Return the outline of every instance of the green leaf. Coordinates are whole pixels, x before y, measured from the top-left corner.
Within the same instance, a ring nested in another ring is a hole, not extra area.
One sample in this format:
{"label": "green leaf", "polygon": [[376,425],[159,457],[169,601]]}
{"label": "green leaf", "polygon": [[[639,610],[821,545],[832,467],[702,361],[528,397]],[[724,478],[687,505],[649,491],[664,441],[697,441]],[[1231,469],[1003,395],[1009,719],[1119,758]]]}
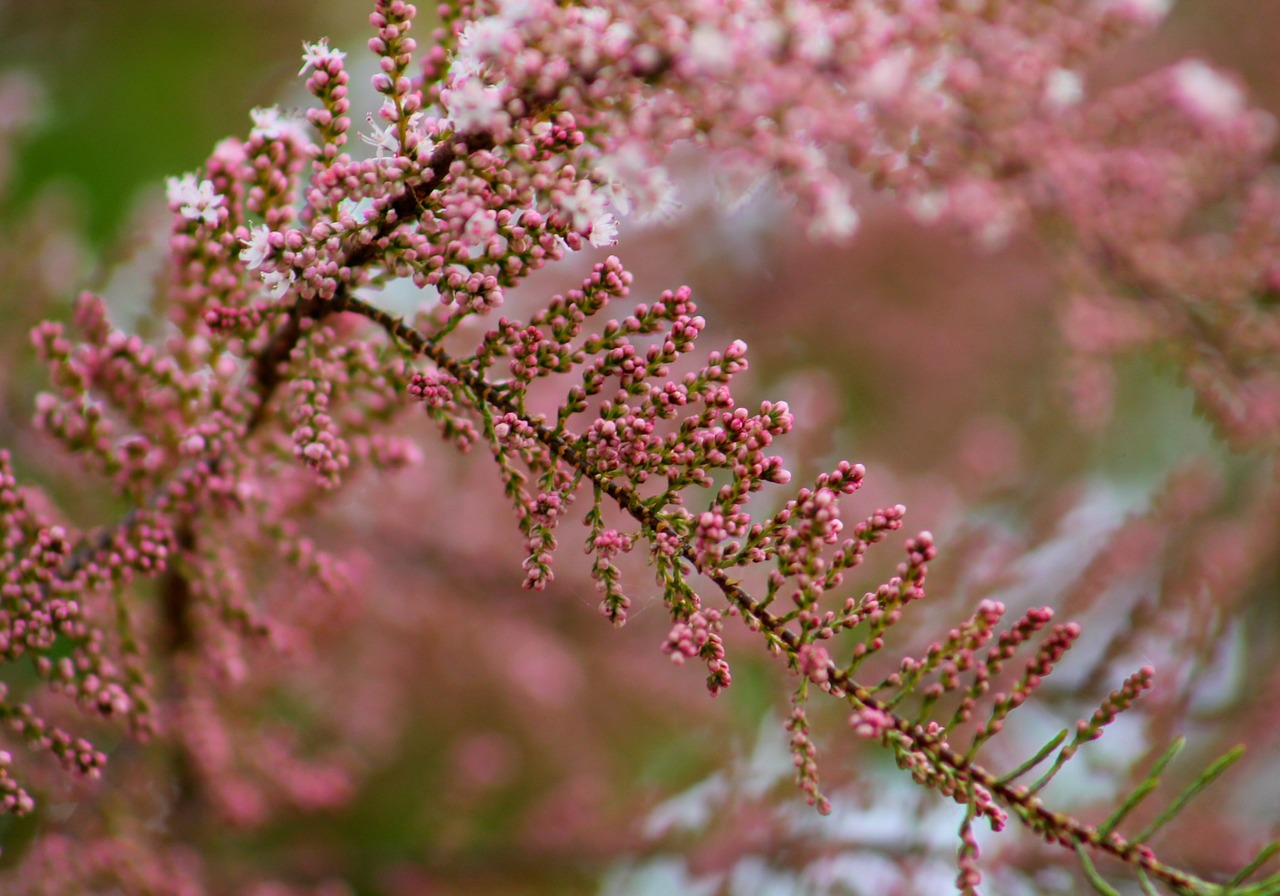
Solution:
{"label": "green leaf", "polygon": [[1232,765],[1244,755],[1244,748],[1238,746],[1211,764],[1200,777],[1183,791],[1173,803],[1133,839],[1135,843],[1144,843],[1156,832],[1175,817],[1189,801],[1211,784]]}
{"label": "green leaf", "polygon": [[1151,770],[1106,821],[1098,829],[1100,836],[1105,837],[1159,785],[1163,771],[1185,745],[1185,737],[1178,737],[1157,761]]}
{"label": "green leaf", "polygon": [[1264,845],[1250,862],[1243,867],[1226,885],[1228,889],[1238,887],[1251,876],[1266,862],[1280,850],[1280,838]]}
{"label": "green leaf", "polygon": [[1080,860],[1082,868],[1088,881],[1093,887],[1095,891],[1103,896],[1123,896],[1120,892],[1106,882],[1097,871],[1083,845],[1078,840],[1075,844],[1075,848]]}
{"label": "green leaf", "polygon": [[1026,773],[1046,759],[1054,750],[1058,748],[1068,735],[1069,729],[1064,729],[1044,745],[1031,757],[1014,769],[997,779],[997,784],[1007,784]]}

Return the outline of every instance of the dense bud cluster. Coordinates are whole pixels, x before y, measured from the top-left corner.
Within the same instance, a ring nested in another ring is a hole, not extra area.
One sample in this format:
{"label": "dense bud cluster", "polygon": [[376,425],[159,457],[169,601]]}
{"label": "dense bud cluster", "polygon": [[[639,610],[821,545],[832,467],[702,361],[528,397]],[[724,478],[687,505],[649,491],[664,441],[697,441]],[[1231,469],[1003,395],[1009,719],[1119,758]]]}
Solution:
{"label": "dense bud cluster", "polygon": [[[891,631],[922,600],[936,542],[928,531],[905,540],[905,557],[882,583],[849,595],[849,573],[905,522],[903,504],[847,515],[867,471],[844,460],[798,490],[776,443],[797,425],[787,402],[740,403],[733,390],[748,367],[746,342],[705,350],[706,323],[687,286],[632,303],[633,276],[614,255],[593,262],[578,286],[530,308],[516,290],[544,266],[623,241],[635,220],[676,212],[674,180],[664,166],[673,144],[689,142],[714,155],[727,191],[740,198],[766,175],[793,198],[811,235],[845,237],[858,225],[856,189],[882,189],[919,218],[962,224],[990,247],[1031,226],[1062,246],[1072,293],[1067,335],[1082,366],[1136,343],[1161,342],[1190,355],[1186,375],[1227,433],[1252,444],[1280,433],[1279,327],[1250,297],[1277,284],[1280,193],[1253,178],[1274,131],[1227,77],[1195,61],[1093,98],[1080,72],[1098,52],[1153,20],[1154,2],[671,2],[503,0],[446,6],[420,58],[411,3],[377,0],[371,20],[379,106],[353,144],[346,55],[323,40],[305,47],[301,75],[316,103],[299,121],[275,109],[255,109],[248,137],[222,140],[200,171],[168,180],[169,255],[156,306],[167,323],[151,340],[113,326],[101,297],[85,293],[76,304],[73,329],[47,321],[31,333],[53,387],[36,400],[36,423],[128,507],[118,524],[83,530],[35,508],[0,451],[0,660],[29,661],[41,688],[88,713],[173,745],[180,786],[240,826],[265,823],[279,806],[313,811],[349,800],[360,761],[342,750],[293,743],[283,726],[235,727],[236,706],[219,689],[245,681],[243,650],[275,646],[281,665],[315,659],[307,618],[345,610],[321,597],[272,613],[256,582],[277,561],[318,592],[335,593],[352,573],[299,535],[296,522],[362,472],[413,465],[420,452],[403,434],[424,412],[459,449],[487,448],[524,540],[525,587],[543,591],[554,580],[562,525],[581,521],[602,615],[621,627],[634,604],[619,558],[646,554],[671,623],[662,651],[675,663],[704,662],[712,696],[731,686],[728,629],[736,618],[798,680],[786,726],[797,783],[809,803],[828,813],[806,703],[812,690],[845,703],[853,733],[888,750],[914,781],[962,805],[958,889],[977,892],[975,820],[999,831],[1009,819],[1081,853],[1104,853],[1179,893],[1219,892],[1158,861],[1146,844],[1045,809],[1036,792],[1152,684],[1145,667],[1076,729],[1004,776],[986,769],[984,747],[1061,662],[1081,632],[1036,606],[999,631],[1006,606],[993,600],[924,650],[875,671]],[[40,708],[0,687],[0,730],[92,778],[107,760],[101,749],[45,720]],[[183,857],[132,867],[84,855],[82,881],[190,880]],[[34,807],[0,750],[0,809],[22,815]],[[420,304],[401,317],[382,299],[396,280],[412,285]],[[54,864],[64,844],[49,836],[31,861]],[[1053,755],[1049,771],[1032,787],[1016,781]],[[153,580],[154,601],[139,602],[139,580]]]}

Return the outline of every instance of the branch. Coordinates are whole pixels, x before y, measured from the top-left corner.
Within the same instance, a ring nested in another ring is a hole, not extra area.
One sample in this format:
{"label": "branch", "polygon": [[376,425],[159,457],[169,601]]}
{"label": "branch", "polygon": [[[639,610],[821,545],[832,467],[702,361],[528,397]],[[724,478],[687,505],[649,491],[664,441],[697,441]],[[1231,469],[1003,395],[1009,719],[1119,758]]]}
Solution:
{"label": "branch", "polygon": [[[696,551],[658,514],[646,507],[633,491],[618,484],[595,467],[569,438],[525,414],[515,402],[483,377],[457,361],[438,344],[400,318],[354,296],[347,301],[347,310],[365,317],[382,327],[389,335],[430,360],[498,412],[519,416],[558,460],[581,473],[645,529],[675,538],[682,558],[714,583],[726,599],[773,641],[783,645],[788,656],[794,660],[803,645],[795,632],[751,597],[721,569],[700,562]],[[984,788],[1041,836],[1067,846],[1087,847],[1139,869],[1182,893],[1203,893],[1208,883],[1159,861],[1150,849],[1110,831],[1107,835],[1068,815],[1053,812],[1026,788],[1014,785],[946,745],[942,737],[902,717],[831,662],[825,670],[834,696],[843,696],[852,706],[882,715],[893,729],[960,778]]]}

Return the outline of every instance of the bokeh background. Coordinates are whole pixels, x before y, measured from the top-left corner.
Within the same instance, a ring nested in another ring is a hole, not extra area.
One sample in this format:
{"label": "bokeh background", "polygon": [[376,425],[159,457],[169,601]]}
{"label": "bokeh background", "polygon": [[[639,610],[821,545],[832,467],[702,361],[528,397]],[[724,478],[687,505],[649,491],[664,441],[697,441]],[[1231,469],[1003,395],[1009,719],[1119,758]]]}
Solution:
{"label": "bokeh background", "polygon": [[[801,425],[786,451],[801,483],[843,456],[868,465],[869,483],[850,516],[902,501],[910,530],[932,529],[941,547],[930,598],[898,637],[903,650],[950,628],[980,597],[997,596],[1016,608],[1049,602],[1086,625],[1085,643],[1009,739],[1025,752],[1083,713],[1138,664],[1156,662],[1161,683],[1146,717],[1120,727],[1057,795],[1084,815],[1104,818],[1108,788],[1122,786],[1139,760],[1177,731],[1189,733],[1188,768],[1243,739],[1251,756],[1192,821],[1167,835],[1168,854],[1209,874],[1248,854],[1280,820],[1280,731],[1271,723],[1280,693],[1271,653],[1279,631],[1275,478],[1268,455],[1234,456],[1218,442],[1168,361],[1136,355],[1118,365],[1116,407],[1100,421],[1074,415],[1053,252],[1028,233],[990,253],[958,233],[921,228],[878,196],[864,195],[863,229],[848,246],[806,244],[786,202],[766,188],[739,208],[724,208],[706,160],[686,151],[673,160],[685,210],[670,223],[624,228],[617,253],[637,275],[637,300],[687,282],[710,323],[710,347],[745,338],[753,364],[739,399],[785,398]],[[310,807],[285,800],[238,816],[225,805],[174,831],[214,892],[408,894],[559,893],[932,893],[948,891],[956,813],[903,783],[877,752],[853,742],[838,707],[814,710],[822,762],[838,810],[830,820],[811,815],[791,786],[782,728],[790,682],[748,637],[730,639],[734,687],[712,702],[696,668],[675,669],[658,651],[666,632],[660,596],[639,568],[632,579],[636,612],[621,632],[602,621],[568,529],[558,583],[545,595],[520,591],[520,540],[491,469],[438,447],[422,425],[423,469],[388,482],[360,480],[316,519],[312,533],[359,569],[357,603],[326,607],[324,650],[292,661],[274,694],[245,694],[243,712],[259,725],[294,730],[313,756],[352,772],[347,789]],[[348,51],[355,82],[371,72],[363,5],[353,2],[105,0],[0,0],[0,74],[12,77],[0,105],[0,130],[24,101],[34,113],[9,157],[0,231],[0,444],[78,520],[106,522],[118,508],[54,457],[27,422],[42,379],[24,334],[41,317],[66,317],[77,288],[103,289],[119,319],[142,326],[163,223],[162,178],[196,169],[220,137],[247,132],[251,106],[306,104],[296,76],[302,42],[323,36]],[[1249,83],[1252,101],[1280,116],[1280,3],[1273,0],[1180,1],[1161,30],[1088,74],[1094,90],[1191,54],[1237,69]],[[92,815],[137,814],[122,798],[58,793],[32,820],[0,820],[0,881],[26,887],[32,846],[49,831],[89,839]],[[989,845],[992,892],[1079,892],[1064,865],[1018,839]],[[155,765],[119,745],[106,790]],[[582,264],[531,283],[527,301],[574,283]],[[867,571],[867,584],[896,561],[899,541]],[[269,763],[244,778],[268,792]],[[356,92],[356,121],[375,105]]]}

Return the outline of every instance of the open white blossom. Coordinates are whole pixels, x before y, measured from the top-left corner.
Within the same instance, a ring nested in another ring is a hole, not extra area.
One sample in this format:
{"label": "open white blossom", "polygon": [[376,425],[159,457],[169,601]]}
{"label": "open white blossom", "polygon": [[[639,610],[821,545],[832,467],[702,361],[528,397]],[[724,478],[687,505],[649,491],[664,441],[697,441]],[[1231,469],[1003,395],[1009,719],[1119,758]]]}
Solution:
{"label": "open white blossom", "polygon": [[1188,111],[1203,118],[1221,122],[1228,121],[1245,110],[1245,97],[1237,85],[1227,77],[1200,60],[1189,59],[1175,66],[1172,73],[1176,99]]}
{"label": "open white blossom", "polygon": [[218,219],[217,209],[223,204],[224,198],[215,192],[214,184],[207,179],[197,181],[196,176],[190,173],[178,178],[169,177],[166,182],[166,195],[171,205],[177,205],[179,214],[190,220],[200,220],[209,225],[216,224]]}
{"label": "open white blossom", "polygon": [[479,77],[468,77],[455,82],[454,88],[442,90],[441,99],[456,130],[462,132],[491,129],[505,125],[507,117],[499,88],[486,86]]}
{"label": "open white blossom", "polygon": [[373,117],[369,114],[368,119],[372,131],[372,135],[360,134],[360,139],[367,144],[374,147],[376,158],[380,159],[390,156],[394,157],[400,150],[400,144],[396,124],[391,124],[381,127],[373,123]]}
{"label": "open white blossom", "polygon": [[250,233],[249,239],[242,241],[246,248],[240,252],[239,257],[246,265],[249,270],[259,269],[272,251],[268,241],[271,232],[269,227],[264,224],[254,228]]}
{"label": "open white blossom", "polygon": [[304,42],[303,65],[299,72],[299,76],[305,75],[310,68],[318,68],[330,60],[340,61],[345,58],[345,52],[330,48],[326,37],[313,44]]}
{"label": "open white blossom", "polygon": [[261,279],[269,295],[273,298],[281,298],[295,279],[295,275],[293,271],[282,272],[278,271],[263,272]]}
{"label": "open white blossom", "polygon": [[842,184],[833,184],[818,194],[816,205],[816,213],[809,226],[810,232],[815,236],[821,238],[839,240],[848,238],[856,231],[860,223],[860,215],[852,204],[848,189]]}
{"label": "open white blossom", "polygon": [[914,60],[914,50],[909,46],[887,53],[869,66],[859,81],[858,86],[859,93],[868,100],[879,102],[890,102],[901,93],[908,80]]}
{"label": "open white blossom", "polygon": [[590,182],[585,180],[577,182],[574,193],[560,198],[559,203],[561,209],[571,217],[571,225],[574,230],[585,234],[590,226],[605,213],[607,200],[602,191]]}
{"label": "open white blossom", "polygon": [[718,29],[709,25],[700,25],[691,33],[689,41],[689,55],[699,71],[713,75],[725,73],[732,64],[734,49],[732,40]]}
{"label": "open white blossom", "polygon": [[272,139],[287,140],[299,144],[305,144],[307,140],[306,132],[301,122],[285,114],[277,106],[253,108],[250,113],[254,126],[251,131],[251,135]]}
{"label": "open white blossom", "polygon": [[617,241],[618,226],[616,218],[611,214],[607,213],[597,217],[591,224],[589,239],[592,245],[598,247],[616,245]]}
{"label": "open white blossom", "polygon": [[1123,14],[1139,24],[1148,26],[1156,24],[1167,15],[1172,4],[1172,0],[1113,0],[1112,5]]}
{"label": "open white blossom", "polygon": [[515,25],[544,13],[545,0],[498,0],[498,16]]}
{"label": "open white blossom", "polygon": [[1052,108],[1061,109],[1079,104],[1084,96],[1084,85],[1083,80],[1077,72],[1068,69],[1058,68],[1050,72],[1046,80],[1044,96],[1047,103]]}
{"label": "open white blossom", "polygon": [[490,16],[467,24],[460,34],[458,40],[458,50],[452,62],[452,75],[460,80],[476,76],[487,62],[500,56],[518,51],[522,44],[519,34],[513,30],[513,24],[499,16]]}
{"label": "open white blossom", "polygon": [[607,179],[600,189],[615,216],[624,217],[635,211],[641,223],[657,218],[668,220],[676,214],[682,205],[675,198],[676,189],[665,169],[651,160],[633,144],[625,144],[598,162],[597,170]]}

